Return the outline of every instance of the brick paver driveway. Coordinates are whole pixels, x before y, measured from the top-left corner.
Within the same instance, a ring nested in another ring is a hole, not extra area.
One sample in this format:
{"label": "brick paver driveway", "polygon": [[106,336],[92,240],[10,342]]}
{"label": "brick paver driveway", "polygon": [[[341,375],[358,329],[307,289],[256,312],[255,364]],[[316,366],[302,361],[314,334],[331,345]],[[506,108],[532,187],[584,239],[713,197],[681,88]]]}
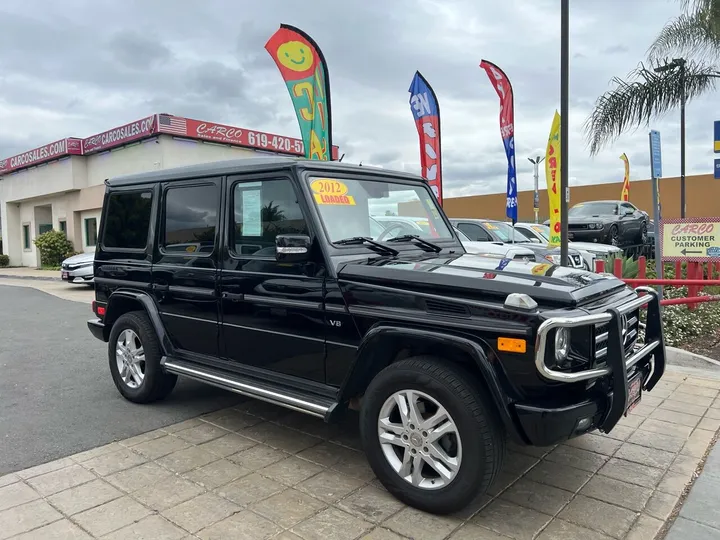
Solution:
{"label": "brick paver driveway", "polygon": [[352,422],[342,426],[325,426],[321,421],[254,401],[76,455],[0,478],[0,539],[184,539],[373,540],[414,539],[418,540],[583,539],[652,539],[661,530],[720,425],[720,381],[692,378],[671,372],[610,435],[593,434],[550,449],[512,447],[503,471],[489,493],[460,515],[443,518],[422,513],[396,502],[378,483],[359,449],[358,434]]}

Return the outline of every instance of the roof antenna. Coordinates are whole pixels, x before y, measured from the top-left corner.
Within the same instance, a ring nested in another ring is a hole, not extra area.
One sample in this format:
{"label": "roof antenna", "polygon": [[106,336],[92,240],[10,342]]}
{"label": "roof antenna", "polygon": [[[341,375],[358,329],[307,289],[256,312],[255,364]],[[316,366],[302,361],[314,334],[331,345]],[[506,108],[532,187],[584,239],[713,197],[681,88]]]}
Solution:
{"label": "roof antenna", "polygon": [[338,162],[342,162],[343,159],[345,155],[345,154],[344,152],[340,158],[339,158]]}
{"label": "roof antenna", "polygon": [[362,164],[362,161],[360,161],[359,165],[361,168]]}

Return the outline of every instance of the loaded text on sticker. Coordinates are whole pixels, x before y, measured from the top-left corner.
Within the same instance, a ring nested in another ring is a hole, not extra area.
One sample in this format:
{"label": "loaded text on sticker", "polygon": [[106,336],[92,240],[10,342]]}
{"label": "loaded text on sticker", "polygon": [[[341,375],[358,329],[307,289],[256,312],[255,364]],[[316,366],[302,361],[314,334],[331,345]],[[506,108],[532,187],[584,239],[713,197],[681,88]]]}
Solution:
{"label": "loaded text on sticker", "polygon": [[348,195],[341,195],[327,194],[315,193],[314,197],[317,203],[317,204],[330,205],[356,205],[355,201],[353,197]]}

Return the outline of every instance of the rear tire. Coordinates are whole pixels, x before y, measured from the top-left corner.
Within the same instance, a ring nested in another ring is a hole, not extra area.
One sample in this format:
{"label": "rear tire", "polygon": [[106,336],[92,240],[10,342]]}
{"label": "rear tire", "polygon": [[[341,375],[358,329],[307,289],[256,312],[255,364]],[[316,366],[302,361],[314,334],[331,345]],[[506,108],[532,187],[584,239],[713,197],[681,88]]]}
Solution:
{"label": "rear tire", "polygon": [[177,375],[165,373],[160,364],[162,352],[157,335],[146,313],[137,311],[124,314],[113,324],[108,344],[109,367],[114,382],[118,390],[127,400],[137,403],[148,403],[164,399],[173,389],[177,380]]}
{"label": "rear tire", "polygon": [[[418,509],[435,514],[449,514],[462,509],[488,489],[501,467],[505,451],[505,437],[493,405],[481,391],[482,387],[473,375],[461,367],[430,356],[419,356],[391,364],[372,380],[363,398],[360,421],[361,436],[367,459],[381,483],[399,500]],[[410,412],[403,420],[399,403],[409,404],[414,401],[418,406],[416,419]],[[438,417],[438,413],[445,414],[446,420],[427,422]]]}

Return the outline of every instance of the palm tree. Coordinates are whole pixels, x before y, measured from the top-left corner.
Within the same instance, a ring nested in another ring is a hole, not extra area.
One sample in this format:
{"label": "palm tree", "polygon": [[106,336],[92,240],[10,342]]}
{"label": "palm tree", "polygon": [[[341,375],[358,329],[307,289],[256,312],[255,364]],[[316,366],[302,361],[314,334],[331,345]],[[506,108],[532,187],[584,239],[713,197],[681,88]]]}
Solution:
{"label": "palm tree", "polygon": [[[649,69],[644,62],[630,73],[627,81],[617,77],[611,81],[616,87],[598,98],[594,110],[584,125],[591,155],[595,155],[605,146],[626,131],[643,125],[690,100],[715,88],[715,80],[720,74],[720,0],[681,0],[682,14],[666,24],[648,51]],[[675,63],[680,69],[662,69],[662,65],[667,58],[680,58]]]}

